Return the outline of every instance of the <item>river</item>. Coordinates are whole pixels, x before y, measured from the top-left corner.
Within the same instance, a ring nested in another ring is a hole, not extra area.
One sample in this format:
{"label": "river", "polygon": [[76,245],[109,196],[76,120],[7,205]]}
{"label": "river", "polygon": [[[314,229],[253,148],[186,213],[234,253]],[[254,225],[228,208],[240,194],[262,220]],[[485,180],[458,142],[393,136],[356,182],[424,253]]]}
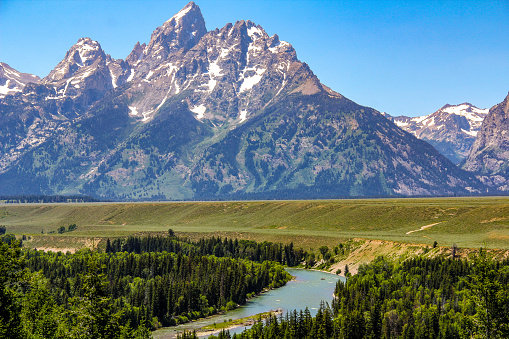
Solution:
{"label": "river", "polygon": [[[200,328],[204,326],[230,320],[238,319],[280,308],[285,312],[295,310],[303,310],[308,307],[312,315],[315,315],[322,300],[326,302],[330,303],[332,299],[335,286],[337,281],[344,278],[332,274],[311,270],[287,268],[286,270],[296,279],[288,282],[285,286],[277,289],[271,290],[251,299],[244,305],[236,309],[223,314],[172,327],[164,328],[153,332],[154,339],[161,339],[174,338],[177,332],[187,331]],[[244,326],[229,330],[231,334],[241,332],[244,328]]]}

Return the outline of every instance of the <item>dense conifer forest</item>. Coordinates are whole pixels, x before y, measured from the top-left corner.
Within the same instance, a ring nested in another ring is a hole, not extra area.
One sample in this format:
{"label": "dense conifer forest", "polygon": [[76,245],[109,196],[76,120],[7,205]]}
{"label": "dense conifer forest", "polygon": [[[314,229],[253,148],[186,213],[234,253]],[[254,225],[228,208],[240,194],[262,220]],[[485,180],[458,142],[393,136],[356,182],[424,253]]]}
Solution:
{"label": "dense conifer forest", "polygon": [[[283,286],[291,277],[277,261],[288,263],[304,252],[277,244],[223,240],[215,238],[194,243],[170,235],[170,237],[132,237],[120,240],[108,241],[106,253],[99,253],[88,250],[65,254],[21,249],[18,243],[0,243],[0,318],[0,338],[144,338],[150,335],[149,330],[162,326],[169,326],[232,309],[263,290]],[[262,259],[255,262],[245,257],[256,257]],[[219,255],[208,254],[208,248]],[[264,258],[276,258],[270,261]]]}
{"label": "dense conifer forest", "polygon": [[[281,317],[273,317],[255,324],[252,328],[241,333],[231,335],[226,329],[214,337],[222,339],[327,339],[331,338],[346,339],[391,338],[418,339],[509,338],[509,260],[501,262],[492,260],[482,249],[478,256],[472,260],[445,258],[416,258],[397,264],[380,257],[368,265],[361,266],[357,274],[348,279],[346,283],[339,281],[336,286],[335,297],[330,304],[322,303],[315,317],[311,317],[309,310],[292,311]],[[195,333],[184,333],[181,338],[197,338]]]}
{"label": "dense conifer forest", "polygon": [[299,248],[295,248],[291,242],[289,245],[283,245],[279,243],[266,242],[258,243],[254,241],[214,237],[208,238],[202,238],[196,242],[193,242],[183,238],[176,237],[171,229],[169,231],[169,237],[153,236],[149,235],[145,237],[131,236],[127,238],[118,238],[112,241],[108,239],[106,245],[106,253],[125,252],[133,253],[154,252],[161,252],[165,251],[173,253],[180,253],[188,255],[213,255],[217,257],[227,257],[245,259],[258,262],[269,261],[273,261],[290,266],[295,266],[302,262],[306,257],[308,253]]}
{"label": "dense conifer forest", "polygon": [[[158,327],[174,325],[235,308],[264,289],[282,286],[291,278],[282,265],[294,266],[304,262],[308,253],[289,245],[231,239],[209,238],[193,242],[176,236],[170,229],[168,236],[131,237],[108,240],[104,253],[82,250],[76,253],[56,253],[22,249],[18,242],[0,242],[0,338],[151,338],[150,331]],[[318,312],[313,318],[308,309],[289,312],[283,316],[272,316],[239,334],[231,334],[225,329],[216,338],[256,339],[319,339],[323,338],[360,339],[392,338],[413,339],[452,338],[509,338],[509,260],[499,261],[493,259],[482,249],[470,259],[450,257],[418,257],[400,262],[380,257],[369,264],[360,266],[357,274],[337,283],[333,300],[320,304]],[[197,338],[196,333],[182,333],[180,338]]]}

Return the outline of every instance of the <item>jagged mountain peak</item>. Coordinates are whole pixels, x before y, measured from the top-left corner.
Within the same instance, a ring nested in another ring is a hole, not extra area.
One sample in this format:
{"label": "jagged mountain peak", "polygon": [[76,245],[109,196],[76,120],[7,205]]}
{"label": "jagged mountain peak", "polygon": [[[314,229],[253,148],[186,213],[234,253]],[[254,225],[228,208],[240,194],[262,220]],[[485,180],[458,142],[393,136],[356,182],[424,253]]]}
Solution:
{"label": "jagged mountain peak", "polygon": [[22,73],[14,69],[7,64],[0,61],[0,98],[4,97],[5,95],[12,94],[19,92],[22,92],[24,87],[29,83],[37,83],[41,80],[38,76],[26,73]]}
{"label": "jagged mountain peak", "polygon": [[194,2],[190,2],[185,7],[159,27],[154,30],[149,43],[143,50],[143,56],[139,57],[144,61],[140,67],[145,71],[155,68],[158,64],[167,60],[169,56],[177,52],[182,49],[188,50],[195,46],[198,42],[207,32],[204,19],[200,9]]}
{"label": "jagged mountain peak", "polygon": [[141,60],[143,56],[143,52],[146,47],[146,44],[144,43],[140,45],[140,42],[138,41],[131,52],[125,60],[131,67],[133,67]]}
{"label": "jagged mountain peak", "polygon": [[98,42],[91,39],[92,38],[84,37],[86,38],[81,38],[69,49],[64,58],[50,73],[48,76],[43,79],[43,83],[48,83],[57,82],[71,77],[81,69],[91,66],[99,60],[106,61],[106,55]]}
{"label": "jagged mountain peak", "polygon": [[191,48],[190,44],[194,45],[207,31],[205,26],[205,22],[200,9],[194,2],[190,2],[182,9],[168,20],[160,27],[153,32],[162,33],[166,35],[173,32],[180,36],[178,42],[182,45],[179,47],[184,47]]}
{"label": "jagged mountain peak", "polygon": [[185,6],[177,13],[167,20],[163,26],[169,24],[173,23],[177,26],[183,23],[184,23],[184,18],[189,16],[193,16],[195,14],[199,14],[199,16],[203,19],[200,8],[192,1]]}
{"label": "jagged mountain peak", "polygon": [[[135,83],[131,88],[134,97],[140,98],[130,103],[131,115],[147,122],[151,119],[171,96],[180,94],[185,90],[190,110],[195,113],[198,120],[211,120],[216,127],[231,123],[235,124],[245,121],[251,113],[260,110],[273,95],[283,95],[300,86],[309,78],[316,78],[308,66],[296,59],[296,53],[291,44],[280,40],[277,35],[270,37],[261,26],[249,21],[240,20],[234,24],[230,23],[205,34],[195,46],[189,50],[181,49],[164,57],[164,44],[159,45],[155,54],[140,54],[141,45],[137,44],[128,58],[128,62],[133,68],[133,79]],[[145,50],[154,50],[153,38]],[[300,91],[308,93],[308,86],[304,86]],[[318,79],[315,80],[316,88],[321,88]],[[152,95],[138,95],[150,91]]]}
{"label": "jagged mountain peak", "polygon": [[358,105],[323,85],[307,64],[299,60],[292,46],[275,35],[270,36],[259,24],[242,20],[208,32],[199,7],[192,2],[153,31],[148,45],[137,42],[126,60],[115,60],[105,54],[98,43],[88,38],[79,39],[42,85],[26,86],[22,95],[9,96],[0,101],[0,124],[0,158],[0,185],[5,193],[13,194],[77,192],[116,199],[193,199],[223,197],[242,197],[246,194],[262,197],[331,197],[346,196],[460,194],[478,190],[480,186],[470,175],[457,168],[429,145],[404,132],[372,109]]}
{"label": "jagged mountain peak", "polygon": [[[57,113],[68,118],[77,115],[86,110],[89,105],[103,97],[109,91],[127,82],[130,74],[129,65],[123,60],[117,60],[106,54],[98,42],[88,37],[79,39],[67,52],[65,56],[53,70],[43,79],[41,88],[28,88],[24,96],[37,98],[43,95],[45,100],[60,101]],[[79,108],[63,104],[68,98],[75,100]]]}
{"label": "jagged mountain peak", "polygon": [[267,47],[272,48],[277,46],[281,43],[291,45],[286,42],[281,42],[276,34],[271,37],[266,32],[261,25],[257,25],[257,24],[249,20],[239,20],[234,25],[230,23],[223,27],[219,32],[227,32],[229,37],[240,38],[247,41],[247,43],[255,42],[261,38],[264,42],[268,42]]}

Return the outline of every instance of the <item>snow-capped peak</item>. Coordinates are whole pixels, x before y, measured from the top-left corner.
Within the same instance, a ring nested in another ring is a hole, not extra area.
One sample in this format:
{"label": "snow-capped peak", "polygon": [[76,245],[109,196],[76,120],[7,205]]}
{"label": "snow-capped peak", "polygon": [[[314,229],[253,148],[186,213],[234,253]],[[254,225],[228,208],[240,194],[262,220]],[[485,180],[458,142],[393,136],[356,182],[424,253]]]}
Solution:
{"label": "snow-capped peak", "polygon": [[94,62],[99,51],[102,51],[99,43],[87,37],[88,38],[83,38],[79,39],[75,46],[79,54],[79,61],[73,56],[77,62],[80,67],[87,66]]}
{"label": "snow-capped peak", "polygon": [[406,116],[392,117],[388,117],[399,127],[415,135],[416,137],[427,140],[452,161],[458,163],[467,156],[481,126],[483,121],[489,112],[489,109],[480,109],[468,103],[464,103],[457,105],[451,105],[447,104],[435,112],[425,116],[411,118]]}
{"label": "snow-capped peak", "polygon": [[34,75],[29,74],[20,72],[10,67],[8,64],[0,62],[0,99],[6,95],[11,94],[22,91],[26,84],[30,82],[34,83],[38,83],[40,80],[40,78]]}
{"label": "snow-capped peak", "polygon": [[456,114],[454,115],[464,116],[470,121],[478,121],[482,122],[489,111],[489,109],[480,109],[468,103],[464,103],[459,105],[447,105],[438,110],[450,114]]}
{"label": "snow-capped peak", "polygon": [[467,134],[471,135],[475,134],[477,130],[488,113],[490,109],[480,109],[468,103],[464,103],[457,105],[451,105],[447,104],[437,111],[431,114],[423,116],[410,118],[408,117],[395,117],[394,120],[397,125],[401,127],[412,125],[419,126],[419,128],[430,128],[434,126],[439,129],[441,124],[450,116],[458,116],[465,117],[471,128],[469,129]]}
{"label": "snow-capped peak", "polygon": [[77,43],[72,46],[66,54],[63,60],[52,70],[48,76],[43,79],[44,83],[59,81],[71,78],[77,73],[82,71],[84,72],[89,71],[88,67],[94,64],[99,59],[106,61],[106,55],[98,42],[87,37],[85,38],[80,38]]}

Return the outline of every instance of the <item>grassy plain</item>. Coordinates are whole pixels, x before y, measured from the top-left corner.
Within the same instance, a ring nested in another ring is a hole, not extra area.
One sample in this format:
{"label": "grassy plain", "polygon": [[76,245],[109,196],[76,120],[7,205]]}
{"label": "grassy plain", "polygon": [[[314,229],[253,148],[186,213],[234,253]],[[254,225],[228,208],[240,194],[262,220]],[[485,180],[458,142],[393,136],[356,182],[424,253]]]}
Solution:
{"label": "grassy plain", "polygon": [[[280,201],[125,203],[39,204],[0,204],[0,225],[6,225],[8,233],[32,236],[36,244],[52,245],[56,243],[71,243],[92,238],[116,237],[139,233],[165,232],[170,228],[178,233],[194,238],[217,235],[247,239],[276,241],[286,243],[292,241],[301,247],[317,249],[320,245],[333,245],[349,238],[375,239],[429,245],[436,241],[442,246],[450,246],[454,243],[461,247],[476,248],[482,246],[492,248],[509,249],[509,197],[467,197],[461,198],[362,199],[342,200]],[[77,223],[78,230],[60,235],[54,232],[61,226],[66,226]],[[417,232],[407,233],[434,224]]]}

